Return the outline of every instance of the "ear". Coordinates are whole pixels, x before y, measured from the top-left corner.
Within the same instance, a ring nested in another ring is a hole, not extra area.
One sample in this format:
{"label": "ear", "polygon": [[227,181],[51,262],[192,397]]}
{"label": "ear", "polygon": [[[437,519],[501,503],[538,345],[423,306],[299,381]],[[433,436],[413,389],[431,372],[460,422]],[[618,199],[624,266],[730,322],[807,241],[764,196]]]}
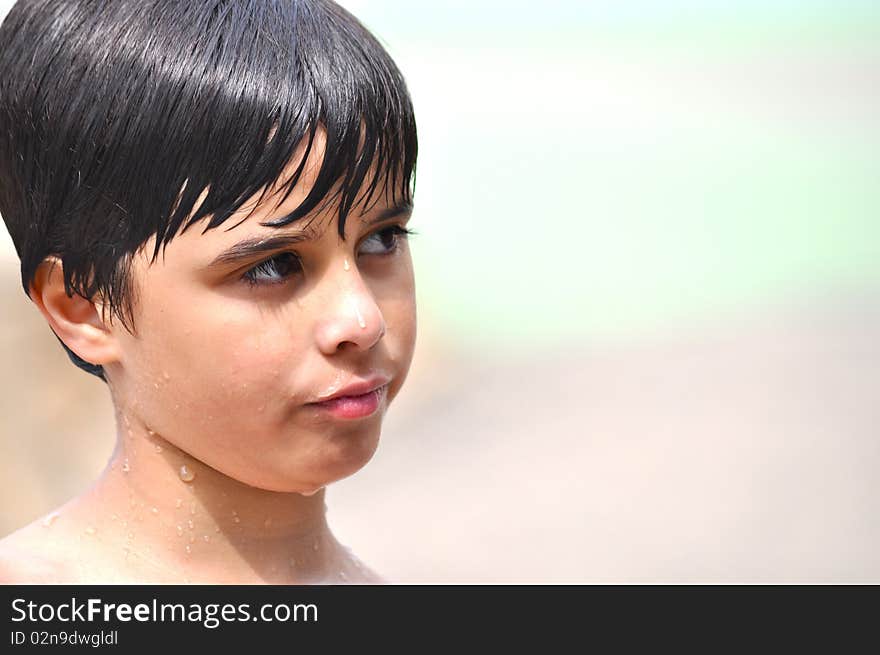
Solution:
{"label": "ear", "polygon": [[101,365],[120,360],[119,343],[102,318],[103,306],[99,303],[84,298],[76,294],[70,297],[66,294],[64,285],[62,263],[57,257],[49,257],[40,264],[30,286],[30,297],[43,315],[51,328],[67,347],[88,363]]}

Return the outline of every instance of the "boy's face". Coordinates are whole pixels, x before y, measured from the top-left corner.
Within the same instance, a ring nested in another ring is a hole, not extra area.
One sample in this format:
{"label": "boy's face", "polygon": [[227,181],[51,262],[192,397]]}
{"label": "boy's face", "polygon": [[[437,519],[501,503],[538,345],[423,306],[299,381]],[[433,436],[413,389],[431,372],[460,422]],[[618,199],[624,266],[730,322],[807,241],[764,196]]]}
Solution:
{"label": "boy's face", "polygon": [[[366,213],[354,210],[346,220],[346,241],[339,239],[332,208],[316,217],[308,231],[313,238],[228,261],[220,256],[245,240],[302,234],[308,217],[282,228],[264,227],[258,223],[288,214],[307,194],[321,159],[322,147],[313,148],[306,174],[283,204],[268,196],[247,220],[236,226],[256,203],[257,195],[222,225],[202,234],[204,224],[196,224],[173,239],[152,266],[148,261],[155,242],[151,239],[133,262],[135,337],[114,322],[111,328],[119,346],[120,360],[105,365],[119,410],[193,457],[241,482],[266,490],[310,493],[361,468],[375,452],[385,411],[404,383],[413,355],[416,333],[416,315],[413,267],[406,237],[394,232],[410,218],[407,211],[396,213],[385,197]],[[309,404],[360,379],[379,377],[389,379],[375,412],[359,418],[345,417]]]}

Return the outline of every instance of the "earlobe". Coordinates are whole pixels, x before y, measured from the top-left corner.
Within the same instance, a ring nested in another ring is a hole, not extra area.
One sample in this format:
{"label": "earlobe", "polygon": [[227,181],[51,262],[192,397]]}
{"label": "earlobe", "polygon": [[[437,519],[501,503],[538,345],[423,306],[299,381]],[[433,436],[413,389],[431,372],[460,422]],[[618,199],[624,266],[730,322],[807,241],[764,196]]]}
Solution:
{"label": "earlobe", "polygon": [[51,257],[44,260],[38,268],[30,287],[30,298],[43,315],[51,328],[67,347],[88,363],[102,365],[119,360],[118,343],[112,332],[102,317],[102,305],[75,294],[71,297],[66,294],[61,261],[56,257]]}

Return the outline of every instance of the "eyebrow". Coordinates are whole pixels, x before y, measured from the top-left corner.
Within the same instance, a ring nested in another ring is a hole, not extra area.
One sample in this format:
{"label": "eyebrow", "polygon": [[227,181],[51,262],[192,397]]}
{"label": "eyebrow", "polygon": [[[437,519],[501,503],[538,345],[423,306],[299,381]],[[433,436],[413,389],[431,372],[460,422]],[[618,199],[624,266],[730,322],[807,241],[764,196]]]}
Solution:
{"label": "eyebrow", "polygon": [[[243,240],[233,245],[219,254],[208,264],[208,268],[225,266],[288,248],[296,244],[310,241],[315,238],[314,230],[307,229],[298,232],[268,236],[254,237]],[[412,214],[413,204],[407,203],[390,207],[369,218],[361,218],[360,222],[363,226],[368,227],[393,218]],[[290,215],[279,218],[268,219],[274,221],[282,221]]]}

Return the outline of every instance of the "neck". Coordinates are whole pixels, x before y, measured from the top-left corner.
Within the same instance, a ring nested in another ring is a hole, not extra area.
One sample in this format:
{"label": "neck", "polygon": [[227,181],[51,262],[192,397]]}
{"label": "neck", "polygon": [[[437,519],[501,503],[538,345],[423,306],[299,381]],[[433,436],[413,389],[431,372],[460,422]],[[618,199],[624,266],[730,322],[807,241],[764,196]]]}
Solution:
{"label": "neck", "polygon": [[248,486],[190,457],[156,433],[133,423],[120,425],[116,449],[97,483],[83,496],[83,510],[92,516],[83,516],[104,545],[124,561],[126,569],[137,570],[137,575],[196,582],[200,580],[225,583],[300,583],[331,579],[341,568],[345,554],[327,526],[323,488],[313,495],[274,492]]}

